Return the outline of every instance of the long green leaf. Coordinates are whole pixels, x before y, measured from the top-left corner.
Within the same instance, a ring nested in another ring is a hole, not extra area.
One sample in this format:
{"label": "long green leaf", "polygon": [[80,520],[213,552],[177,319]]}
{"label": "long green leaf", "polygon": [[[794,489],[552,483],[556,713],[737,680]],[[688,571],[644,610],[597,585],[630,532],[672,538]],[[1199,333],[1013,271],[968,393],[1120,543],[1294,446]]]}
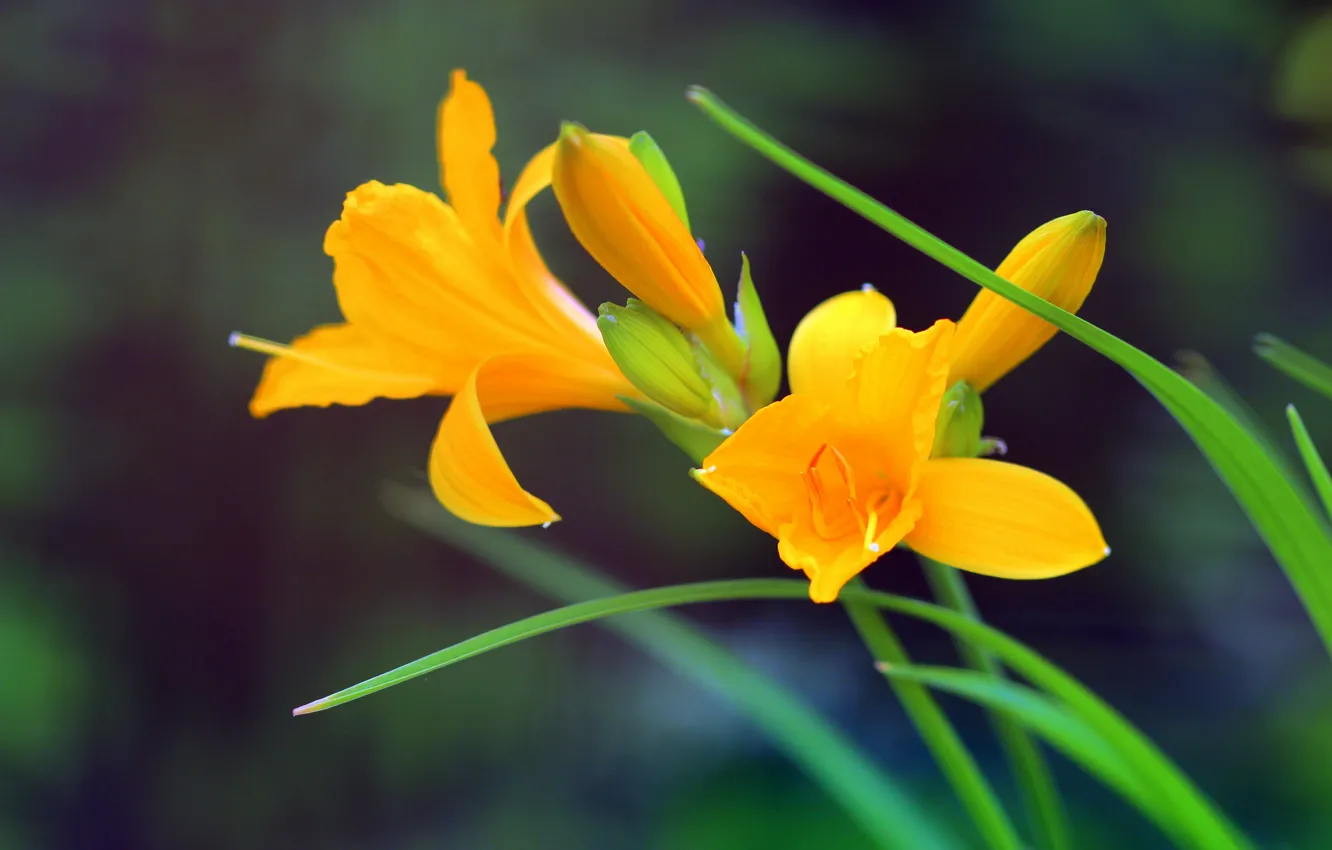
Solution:
{"label": "long green leaf", "polygon": [[985,624],[939,606],[889,594],[871,593],[867,601],[889,610],[933,623],[973,645],[977,650],[989,652],[1010,669],[1050,695],[1113,745],[1141,782],[1147,785],[1175,820],[1178,833],[1192,836],[1192,846],[1210,848],[1248,848],[1253,845],[1158,748],[1126,719],[1078,681],[1025,645]]}
{"label": "long green leaf", "polygon": [[1189,835],[1180,832],[1174,818],[1158,797],[1137,776],[1112,745],[1072,712],[1032,689],[980,673],[947,668],[920,666],[887,666],[880,669],[891,680],[917,683],[969,699],[1038,735],[1117,792],[1179,843],[1187,846],[1193,843]]}
{"label": "long green leaf", "polygon": [[[658,625],[644,634],[634,620],[609,625],[671,666],[719,690],[747,709],[783,747],[853,813],[868,819],[861,806],[873,806],[876,796],[890,819],[900,816],[905,796],[857,756],[844,739],[786,693],[676,620],[659,620],[655,616],[637,622],[672,624],[663,633]],[[1077,681],[1021,643],[984,624],[935,605],[890,594],[849,587],[840,594],[844,601],[863,603],[931,622],[987,652],[1040,688],[1112,744],[1140,782],[1146,785],[1176,819],[1179,831],[1200,836],[1200,847],[1247,848],[1252,845],[1162,753],[1126,720]],[[747,579],[686,584],[578,603],[507,625],[361,683],[304,707],[310,711],[330,708],[521,639],[591,620],[658,607],[741,599],[808,599],[807,583],[788,579]],[[610,593],[610,584],[581,566],[561,557],[506,534],[480,531],[447,521],[424,499],[396,494],[391,502],[394,512],[421,528],[454,543],[532,587],[553,582],[579,588],[579,595],[591,595],[593,587]],[[891,847],[900,835],[887,823],[880,823],[878,835]],[[930,831],[916,817],[904,827],[928,836]],[[694,634],[683,641],[688,650],[673,648],[681,634]],[[839,778],[850,777],[865,785],[844,784]],[[919,847],[941,846],[937,833],[933,842]],[[533,581],[527,573],[542,573]],[[717,652],[729,660],[717,662]]]}
{"label": "long green leaf", "polygon": [[[1022,846],[1016,830],[988,780],[949,719],[928,688],[915,682],[892,680],[891,684],[902,706],[981,835],[989,847],[1016,850]],[[877,664],[905,665],[910,663],[909,656],[884,616],[872,604],[844,599],[843,606]],[[857,577],[849,587],[862,588],[864,584]]]}
{"label": "long green leaf", "polygon": [[952,270],[1041,317],[1129,371],[1186,430],[1237,499],[1296,590],[1328,650],[1332,650],[1332,529],[1263,449],[1261,443],[1218,403],[1164,364],[1104,330],[1024,290],[867,195],[805,159],[747,121],[704,89],[691,88],[687,97],[728,132],[798,178],[806,182]]}
{"label": "long green leaf", "polygon": [[[862,827],[878,846],[908,850],[947,850],[958,845],[950,833],[929,820],[921,806],[859,751],[843,734],[794,695],[730,653],[679,616],[645,609],[686,602],[673,589],[664,589],[652,606],[644,606],[625,593],[619,600],[631,599],[631,608],[645,613],[605,623],[607,627],[669,668],[730,700]],[[435,663],[424,665],[415,675],[530,636],[618,611],[612,597],[625,590],[586,565],[511,534],[469,525],[446,514],[430,494],[410,488],[392,487],[384,493],[388,511],[423,531],[448,542],[539,593],[570,605],[564,617],[543,615],[535,626],[530,620],[490,632],[489,638],[466,641],[456,658],[436,652]],[[320,707],[327,708],[403,680],[395,677],[358,693],[347,694]],[[807,599],[807,586],[793,582],[786,590]],[[785,598],[780,592],[767,598]]]}
{"label": "long green leaf", "polygon": [[[1038,745],[1020,725],[1005,713],[991,711],[990,718],[1022,796],[1030,826],[1037,838],[1037,846],[1046,850],[1070,850],[1071,844],[1066,812],[1052,773]],[[960,570],[918,555],[936,600],[942,605],[970,619],[980,622],[981,617]],[[977,648],[967,641],[958,639],[956,643],[959,654],[965,663],[973,669],[995,678],[1003,678],[1004,671],[991,654]]]}
{"label": "long green leaf", "polygon": [[1332,366],[1270,334],[1258,334],[1254,340],[1254,352],[1261,358],[1277,369],[1290,377],[1327,397],[1332,398]]}
{"label": "long green leaf", "polygon": [[1326,511],[1332,517],[1332,478],[1303,421],[1294,404],[1287,406],[1287,414],[1300,455],[1304,462],[1310,477]]}

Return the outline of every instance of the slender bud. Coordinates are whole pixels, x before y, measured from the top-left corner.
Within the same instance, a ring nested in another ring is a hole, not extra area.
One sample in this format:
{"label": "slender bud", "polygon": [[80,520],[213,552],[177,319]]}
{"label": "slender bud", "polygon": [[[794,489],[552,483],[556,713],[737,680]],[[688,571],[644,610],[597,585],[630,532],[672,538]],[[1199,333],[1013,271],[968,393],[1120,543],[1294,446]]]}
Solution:
{"label": "slender bud", "polygon": [[936,431],[931,457],[938,458],[975,458],[983,453],[984,443],[981,435],[984,417],[980,394],[965,381],[958,381],[949,388],[943,397],[936,420]]}
{"label": "slender bud", "polygon": [[[1096,280],[1105,253],[1106,221],[1092,212],[1085,211],[1061,217],[1043,225],[1019,242],[996,270],[996,274],[1068,311],[1076,314]],[[965,380],[981,393],[1044,345],[1057,331],[1056,327],[986,289],[977,295],[957,326],[950,381]]]}
{"label": "slender bud", "polygon": [[701,249],[657,182],[623,140],[591,133],[576,124],[565,123],[557,144],[551,179],[555,194],[572,232],[588,253],[630,292],[677,325],[695,334],[716,355],[733,376],[741,377],[745,363],[745,346],[727,319],[723,298],[716,278]]}
{"label": "slender bud", "polygon": [[637,299],[630,299],[624,307],[609,302],[600,306],[597,324],[609,352],[628,380],[654,402],[683,417],[718,424],[720,419],[719,405],[689,341],[673,323]]}

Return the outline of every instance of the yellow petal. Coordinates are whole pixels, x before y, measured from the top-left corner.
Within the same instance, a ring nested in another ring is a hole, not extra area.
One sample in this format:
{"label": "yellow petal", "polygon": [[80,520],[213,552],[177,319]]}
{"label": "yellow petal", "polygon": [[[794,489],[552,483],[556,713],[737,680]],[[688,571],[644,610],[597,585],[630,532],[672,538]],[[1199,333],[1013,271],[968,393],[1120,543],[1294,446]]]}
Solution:
{"label": "yellow petal", "polygon": [[507,365],[490,361],[479,366],[467,379],[446,412],[431,450],[429,462],[429,476],[433,491],[445,508],[464,520],[481,525],[510,527],[539,525],[558,520],[559,516],[545,502],[525,491],[517,481],[499,449],[490,430],[478,387],[506,379]]}
{"label": "yellow petal", "polygon": [[758,528],[776,537],[781,526],[792,521],[798,510],[805,510],[808,502],[805,486],[800,477],[815,453],[828,438],[829,419],[826,406],[812,397],[792,395],[759,410],[704,460],[700,469],[694,470],[694,477],[705,487],[720,496]]}
{"label": "yellow petal", "polygon": [[452,72],[450,92],[439,104],[437,127],[438,154],[442,182],[451,203],[468,232],[487,250],[496,250],[501,241],[498,214],[500,199],[500,174],[497,162],[491,152],[496,140],[494,116],[488,96],[480,85],[467,79],[465,71],[458,69]]}
{"label": "yellow petal", "polygon": [[592,313],[551,272],[540,255],[532,237],[526,211],[527,206],[534,197],[550,185],[555,150],[553,143],[535,155],[524,168],[515,184],[505,213],[504,228],[505,245],[514,274],[529,303],[559,337],[564,338],[571,347],[576,346],[588,357],[602,356],[607,358]]}
{"label": "yellow petal", "polygon": [[553,180],[555,193],[572,232],[588,252],[629,291],[683,328],[702,329],[727,320],[719,283],[699,247],[652,178],[624,144],[567,124],[556,147]]}
{"label": "yellow petal", "polygon": [[[1077,313],[1094,283],[1105,253],[1106,220],[1086,211],[1054,219],[1031,233],[1018,244],[995,272],[1001,277],[1069,311]],[[951,382],[964,379],[982,392],[1041,347],[1057,332],[1054,326],[986,289],[977,295],[958,325]]]}
{"label": "yellow petal", "polygon": [[989,459],[933,459],[924,464],[917,491],[924,506],[922,517],[905,539],[912,548],[931,559],[973,572],[1013,579],[1047,578],[1072,572],[1102,560],[1110,552],[1096,521],[1086,504],[1066,485],[1049,476],[1022,466]]}
{"label": "yellow petal", "polygon": [[857,361],[866,348],[876,343],[880,337],[896,326],[895,307],[887,297],[868,285],[862,289],[833,296],[810,311],[799,323],[791,339],[788,357],[789,380],[792,393],[817,396],[833,404],[839,404]]}
{"label": "yellow petal", "polygon": [[455,211],[434,195],[406,185],[389,186],[371,181],[348,194],[341,219],[328,228],[324,250],[335,259],[334,282],[342,311],[348,322],[403,342],[406,346],[451,359],[466,355],[470,368],[493,353],[552,348],[545,330],[535,318],[501,257],[488,257],[463,229]]}
{"label": "yellow petal", "polygon": [[873,450],[875,468],[882,470],[901,493],[909,494],[914,482],[914,472],[931,451],[939,406],[946,388],[954,324],[948,320],[940,320],[924,332],[914,333],[900,328],[889,331],[861,357],[850,383],[850,400],[847,406],[835,411],[843,426]]}
{"label": "yellow petal", "polygon": [[371,335],[356,327],[340,324],[319,327],[285,347],[239,335],[233,336],[233,344],[271,355],[250,403],[251,415],[262,418],[275,410],[300,406],[361,405],[375,398],[411,398],[431,393],[445,393],[452,390],[447,370],[441,371],[441,364]]}
{"label": "yellow petal", "polygon": [[793,522],[780,529],[778,551],[782,560],[794,569],[801,569],[810,580],[810,597],[812,601],[824,603],[835,601],[842,587],[854,577],[899,543],[921,516],[921,504],[915,497],[903,501],[901,508],[876,537],[872,546],[866,546],[863,534],[852,534],[834,539],[826,539],[817,534],[810,523]]}

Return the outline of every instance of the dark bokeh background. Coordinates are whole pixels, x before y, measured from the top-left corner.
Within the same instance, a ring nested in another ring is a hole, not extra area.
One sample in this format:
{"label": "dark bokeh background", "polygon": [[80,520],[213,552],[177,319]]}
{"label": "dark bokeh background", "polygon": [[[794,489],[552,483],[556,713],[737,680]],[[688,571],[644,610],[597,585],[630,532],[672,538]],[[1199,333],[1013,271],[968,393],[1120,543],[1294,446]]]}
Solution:
{"label": "dark bokeh background", "polygon": [[[738,146],[682,100],[686,84],[704,83],[789,143],[989,264],[1041,221],[1086,207],[1109,219],[1107,263],[1084,315],[1163,358],[1193,347],[1210,357],[1276,429],[1289,400],[1332,447],[1332,408],[1251,358],[1250,334],[1273,330],[1325,357],[1332,354],[1332,8],[1255,0],[956,0],[886,4],[588,0],[124,2],[10,0],[0,17],[0,848],[864,848],[856,829],[731,710],[590,626],[535,640],[324,715],[292,720],[290,707],[549,604],[388,518],[377,501],[383,479],[418,480],[444,399],[282,413],[260,423],[245,412],[262,360],[224,345],[235,328],[282,340],[337,316],[322,236],[348,190],[370,178],[434,187],[433,111],[455,66],[489,88],[499,120],[498,156],[508,180],[567,117],[608,133],[650,129],[672,157],[720,278],[733,282],[745,249],[780,341],[818,300],[869,280],[893,297],[906,327],[961,313],[974,289]],[[1098,689],[1173,755],[1267,847],[1332,847],[1332,687],[1326,659],[1284,578],[1186,437],[1129,377],[1063,337],[987,395],[988,431],[1008,438],[1014,459],[1054,473],[1082,493],[1101,518],[1115,555],[1080,574],[1041,583],[972,582],[984,612]],[[632,585],[783,573],[772,543],[685,476],[688,463],[639,419],[570,411],[502,425],[498,437],[522,480],[567,517],[540,538],[593,560]],[[967,827],[837,608],[743,603],[689,612],[714,634],[828,712],[943,818]],[[1083,848],[1163,844],[1117,800],[1061,761]],[[572,242],[547,195],[534,213],[549,263],[591,303],[624,296]],[[869,572],[876,587],[923,593],[913,561],[894,553]],[[1012,794],[980,715],[950,702],[992,772]],[[937,633],[902,625],[919,656],[949,663],[951,649]]]}

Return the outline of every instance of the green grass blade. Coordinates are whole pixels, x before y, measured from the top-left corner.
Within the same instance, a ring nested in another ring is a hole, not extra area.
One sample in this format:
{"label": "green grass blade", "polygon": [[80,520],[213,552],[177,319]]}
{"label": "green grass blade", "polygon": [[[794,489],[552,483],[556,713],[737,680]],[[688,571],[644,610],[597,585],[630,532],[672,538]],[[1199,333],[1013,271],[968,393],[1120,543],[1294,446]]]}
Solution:
{"label": "green grass blade", "polygon": [[[1200,352],[1186,350],[1177,355],[1179,373],[1220,405],[1247,431],[1252,435],[1288,479],[1298,483],[1297,467],[1292,458],[1284,447],[1284,442],[1276,440],[1268,428],[1264,426],[1253,409]],[[1304,493],[1304,498],[1309,499],[1313,494]]]}
{"label": "green grass blade", "polygon": [[[922,848],[952,845],[913,810],[905,795],[870,764],[834,729],[797,700],[676,618],[641,613],[638,618],[605,624],[674,669],[721,692],[749,712],[764,729],[884,846]],[[863,603],[930,622],[982,649],[1047,693],[1112,744],[1140,781],[1148,784],[1185,830],[1213,843],[1199,846],[1247,848],[1253,846],[1147,738],[1084,686],[1026,646],[988,626],[934,604],[849,586],[841,595],[845,602]],[[506,533],[472,527],[447,517],[429,496],[397,489],[389,494],[390,509],[408,522],[467,551],[523,583],[555,598],[615,595],[620,588],[584,566]],[[431,664],[409,666],[417,676],[507,644],[570,625],[661,606],[744,599],[807,600],[808,583],[787,579],[746,579],[688,584],[630,593],[579,603],[513,623],[430,656]],[[333,707],[406,680],[393,671],[310,704],[310,711]]]}
{"label": "green grass blade", "polygon": [[1298,449],[1325,510],[1332,516],[1332,478],[1297,410],[1293,404],[1287,406],[1286,411]]}
{"label": "green grass blade", "polygon": [[926,666],[885,666],[880,669],[889,680],[917,683],[968,699],[1020,726],[1039,736],[1121,795],[1182,846],[1197,846],[1188,835],[1180,832],[1174,818],[1146,784],[1142,783],[1114,747],[1072,712],[1030,688],[977,672]]}
{"label": "green grass blade", "polygon": [[1249,848],[1253,845],[1158,748],[1126,719],[1079,682],[1030,648],[985,624],[944,608],[917,600],[870,591],[866,601],[886,609],[933,623],[968,642],[978,649],[992,653],[1004,665],[1048,694],[1110,743],[1133,770],[1139,781],[1147,785],[1176,822],[1175,832],[1192,836],[1191,846],[1210,848]]}
{"label": "green grass blade", "polygon": [[1254,340],[1254,352],[1261,358],[1286,375],[1327,397],[1332,398],[1332,366],[1270,334],[1258,334]]}
{"label": "green grass blade", "polygon": [[[715,643],[682,618],[664,611],[645,612],[604,625],[667,667],[729,699],[750,718],[881,847],[905,850],[947,850],[958,846],[951,833],[929,820],[921,806],[870,761],[840,732],[805,703]],[[623,593],[623,588],[586,565],[511,534],[469,525],[447,515],[428,492],[393,486],[384,495],[389,511],[418,529],[446,541],[537,592],[561,602],[595,606],[597,617],[615,613],[609,600],[584,601]],[[807,584],[789,581],[785,587],[749,590],[750,598],[807,598]],[[518,629],[537,634],[560,627],[546,620]],[[671,588],[666,597],[656,597],[657,604],[678,604],[684,600]],[[731,586],[725,595],[713,590],[711,598],[735,598],[739,590]],[[490,649],[520,638],[508,633],[499,635],[505,643],[495,643],[493,631]],[[568,623],[586,621],[589,611],[584,608]],[[467,657],[486,650],[476,643],[467,649]]]}
{"label": "green grass blade", "polygon": [[[1038,847],[1047,850],[1072,850],[1066,810],[1049,766],[1038,745],[1021,725],[1004,712],[991,711],[989,716],[1022,797],[1025,810]],[[918,555],[936,600],[942,605],[970,619],[981,622],[981,618],[961,571]],[[960,658],[972,669],[995,678],[1003,678],[1004,671],[991,654],[962,639],[955,639]]]}
{"label": "green grass blade", "polygon": [[954,271],[1048,321],[1129,371],[1186,430],[1238,501],[1292,583],[1327,648],[1332,653],[1332,559],[1332,532],[1325,518],[1310,505],[1299,488],[1265,452],[1260,441],[1213,399],[1167,366],[1106,331],[1018,287],[874,199],[798,155],[762,131],[703,89],[691,88],[688,97],[726,131],[793,174]]}
{"label": "green grass blade", "polygon": [[[1022,844],[1011,821],[983,772],[928,688],[916,682],[890,680],[891,685],[908,716],[932,754],[987,846],[1009,850],[1018,850]],[[847,599],[842,605],[877,664],[903,665],[911,663],[908,655],[889,624],[873,605]],[[849,586],[864,587],[858,578]]]}

